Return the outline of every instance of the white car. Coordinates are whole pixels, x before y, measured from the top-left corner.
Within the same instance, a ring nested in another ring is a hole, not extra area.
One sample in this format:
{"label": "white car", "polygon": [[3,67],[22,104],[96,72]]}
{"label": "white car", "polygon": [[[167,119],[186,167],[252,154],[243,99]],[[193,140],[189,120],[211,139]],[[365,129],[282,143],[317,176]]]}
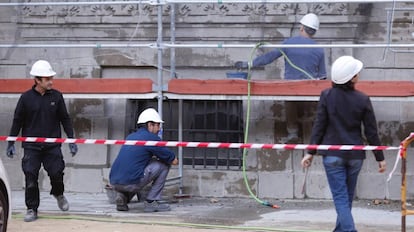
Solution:
{"label": "white car", "polygon": [[11,213],[11,194],[10,187],[6,171],[3,164],[2,160],[0,158],[0,232],[6,232],[8,223]]}

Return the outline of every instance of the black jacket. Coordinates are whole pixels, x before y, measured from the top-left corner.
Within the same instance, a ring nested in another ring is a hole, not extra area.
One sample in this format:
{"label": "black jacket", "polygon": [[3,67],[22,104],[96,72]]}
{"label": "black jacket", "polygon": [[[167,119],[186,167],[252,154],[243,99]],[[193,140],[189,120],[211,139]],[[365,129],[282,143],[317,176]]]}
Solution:
{"label": "black jacket", "polygon": [[[61,138],[61,123],[68,138],[73,138],[74,135],[72,123],[67,111],[65,103],[62,95],[59,91],[52,89],[47,91],[43,96],[35,90],[35,85],[32,88],[21,95],[19,99],[15,110],[13,122],[10,132],[10,136],[17,136],[22,129],[22,137],[38,137]],[[24,142],[22,147],[53,147],[61,144],[53,143],[36,143]]]}
{"label": "black jacket", "polygon": [[[321,92],[317,112],[317,116],[312,131],[310,144],[337,145],[365,145],[362,135],[362,130],[368,143],[375,146],[380,145],[377,127],[377,123],[371,102],[367,95],[355,89],[345,89],[337,87],[332,87]],[[321,150],[317,152],[322,155],[337,156],[349,159],[365,159],[365,151],[361,150],[336,151],[332,150]],[[378,162],[384,160],[383,151],[373,151]],[[316,150],[309,150],[309,154],[315,154]]]}

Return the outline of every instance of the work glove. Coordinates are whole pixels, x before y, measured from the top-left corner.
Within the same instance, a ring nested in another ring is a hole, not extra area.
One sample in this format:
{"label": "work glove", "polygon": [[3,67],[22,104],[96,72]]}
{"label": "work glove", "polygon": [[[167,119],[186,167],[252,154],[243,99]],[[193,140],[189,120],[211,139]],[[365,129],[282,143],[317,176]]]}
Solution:
{"label": "work glove", "polygon": [[10,158],[14,158],[13,157],[16,153],[14,143],[13,141],[9,141],[8,143],[6,155]]}
{"label": "work glove", "polygon": [[72,157],[75,156],[78,150],[78,148],[76,144],[74,143],[69,143],[69,146],[70,152],[72,155]]}
{"label": "work glove", "polygon": [[247,69],[248,67],[248,62],[246,61],[239,61],[235,62],[234,66],[238,69]]}

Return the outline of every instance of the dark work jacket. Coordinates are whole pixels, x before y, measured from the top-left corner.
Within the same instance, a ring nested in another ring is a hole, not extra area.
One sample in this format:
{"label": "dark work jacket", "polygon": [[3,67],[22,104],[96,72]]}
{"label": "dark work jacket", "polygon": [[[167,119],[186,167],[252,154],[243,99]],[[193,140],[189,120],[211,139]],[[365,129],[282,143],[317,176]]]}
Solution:
{"label": "dark work jacket", "polygon": [[[322,91],[318,106],[316,119],[312,131],[310,144],[335,145],[365,145],[362,135],[363,130],[368,144],[376,146],[380,144],[375,116],[371,102],[367,95],[355,89],[345,89],[334,87]],[[346,159],[365,159],[365,151],[361,150],[345,150],[341,151],[329,150],[319,150],[318,153],[322,155],[342,157]],[[376,160],[380,161],[384,160],[383,151],[373,151],[375,155]],[[315,154],[316,150],[309,150],[308,153]]]}
{"label": "dark work jacket", "polygon": [[[144,175],[145,168],[150,162],[154,155],[160,161],[168,165],[172,163],[175,158],[175,154],[165,147],[153,146],[145,146],[123,145],[120,150],[111,168],[109,177],[111,185],[124,185],[137,184]],[[142,127],[137,131],[132,133],[127,136],[126,140],[155,141],[160,141],[160,137],[157,135],[148,131],[146,127]]]}
{"label": "dark work jacket", "polygon": [[[35,85],[32,88],[21,95],[18,101],[14,114],[14,118],[10,132],[10,136],[17,136],[21,129],[21,135],[24,137],[38,137],[61,138],[61,124],[68,138],[73,138],[74,135],[72,123],[70,118],[61,92],[53,89],[46,91],[44,95],[42,95],[34,89]],[[23,142],[23,148],[44,148],[60,146],[60,143],[41,143]]]}

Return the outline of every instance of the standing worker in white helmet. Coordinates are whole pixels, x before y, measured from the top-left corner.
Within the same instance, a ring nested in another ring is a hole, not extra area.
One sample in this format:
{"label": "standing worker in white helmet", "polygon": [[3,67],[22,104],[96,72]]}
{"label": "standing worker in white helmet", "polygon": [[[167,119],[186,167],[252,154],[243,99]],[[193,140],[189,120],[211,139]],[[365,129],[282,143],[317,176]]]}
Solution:
{"label": "standing worker in white helmet", "polygon": [[[21,130],[22,137],[36,137],[61,138],[61,124],[68,138],[74,138],[74,132],[71,120],[67,111],[63,96],[59,91],[52,88],[53,82],[53,78],[56,73],[48,62],[44,60],[38,60],[32,66],[30,73],[34,78],[34,84],[31,89],[23,93],[19,99],[14,113],[14,117],[10,132],[10,136],[17,136]],[[37,212],[40,202],[38,180],[41,164],[48,174],[50,179],[51,189],[50,194],[56,198],[58,206],[62,211],[66,211],[70,208],[68,202],[64,195],[64,184],[63,179],[65,164],[61,150],[61,143],[45,143],[23,142],[24,155],[22,159],[22,167],[25,177],[25,202],[27,211],[23,221],[30,222],[37,219]],[[10,141],[7,148],[7,156],[12,159],[16,152],[14,142]],[[70,152],[74,155],[78,152],[77,144],[69,144]]]}
{"label": "standing worker in white helmet", "polygon": [[[376,119],[370,99],[367,95],[355,89],[355,85],[359,78],[359,74],[363,66],[362,62],[350,56],[342,56],[335,61],[332,66],[332,87],[322,91],[317,110],[317,116],[312,129],[310,144],[339,145],[364,145],[363,132],[369,145],[377,146],[380,145]],[[335,229],[332,231],[338,231],[357,232],[351,211],[358,176],[366,156],[364,150],[320,150],[318,153],[323,156],[323,163],[336,210],[337,218]],[[379,167],[378,172],[383,173],[386,169],[386,163],[384,159],[383,151],[377,150],[373,152]],[[318,152],[315,150],[309,150],[300,163],[306,168],[310,166],[314,155]]]}
{"label": "standing worker in white helmet", "polygon": [[[286,80],[326,79],[326,71],[324,50],[321,48],[298,48],[290,47],[288,48],[276,48],[269,52],[255,58],[252,62],[251,67],[257,67],[266,65],[283,56],[285,61],[284,78]],[[319,19],[315,14],[309,13],[302,17],[300,21],[299,35],[287,39],[282,43],[286,45],[303,44],[308,45],[317,44],[313,37],[319,29]],[[303,108],[307,106],[301,106],[300,102],[293,102],[285,102],[286,114],[288,137],[282,142],[299,142],[298,131],[299,131],[298,120],[298,108]],[[248,61],[237,61],[234,66],[239,69],[248,68]]]}
{"label": "standing worker in white helmet", "polygon": [[[174,153],[165,147],[149,146],[139,146],[123,145],[111,168],[109,177],[110,183],[117,192],[116,200],[116,209],[119,211],[129,211],[128,204],[131,197],[135,194],[139,194],[142,189],[147,185],[151,183],[151,188],[146,197],[144,204],[144,212],[153,212],[170,211],[170,206],[165,202],[161,201],[161,193],[164,188],[167,176],[171,165],[178,165],[178,160]],[[126,140],[155,141],[160,141],[160,137],[157,135],[163,122],[157,111],[152,108],[148,108],[141,113],[138,118],[138,130],[128,135]]]}

